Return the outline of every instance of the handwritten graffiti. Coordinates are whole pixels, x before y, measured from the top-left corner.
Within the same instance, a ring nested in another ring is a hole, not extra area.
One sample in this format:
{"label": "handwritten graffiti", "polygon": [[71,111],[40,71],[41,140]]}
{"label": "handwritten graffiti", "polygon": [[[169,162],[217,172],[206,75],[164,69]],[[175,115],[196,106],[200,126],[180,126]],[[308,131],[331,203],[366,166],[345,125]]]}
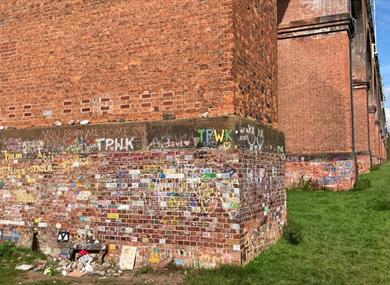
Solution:
{"label": "handwritten graffiti", "polygon": [[191,137],[186,135],[176,136],[165,135],[160,138],[158,137],[153,138],[150,144],[149,145],[149,149],[160,149],[187,148],[196,146],[196,139],[192,138]]}
{"label": "handwritten graffiti", "polygon": [[223,130],[219,132],[215,129],[199,129],[198,131],[201,145],[202,144],[206,143],[204,144],[208,145],[213,141],[217,143],[222,143],[226,141],[230,141],[229,142],[233,141],[232,135],[232,131],[231,130],[223,129]]}
{"label": "handwritten graffiti", "polygon": [[99,151],[103,150],[108,151],[114,151],[116,152],[121,151],[125,151],[134,150],[134,144],[133,146],[134,141],[134,137],[130,138],[115,138],[117,139],[107,138],[97,139],[96,141],[98,145]]}
{"label": "handwritten graffiti", "polygon": [[249,126],[242,128],[236,132],[239,134],[239,140],[247,143],[251,151],[261,151],[263,147],[264,143],[264,130],[259,128],[255,128],[255,127],[251,125],[247,125]]}
{"label": "handwritten graffiti", "polygon": [[[263,217],[267,213],[267,220],[275,219],[270,205],[277,204],[282,200],[279,190],[276,198],[271,197],[270,190],[283,185],[279,182],[282,166],[273,168],[267,162],[280,163],[280,156],[274,154],[283,151],[280,141],[273,143],[273,155],[253,154],[248,151],[266,151],[269,144],[264,142],[267,133],[260,128],[230,124],[228,127],[199,129],[199,125],[189,128],[179,128],[139,131],[129,127],[108,126],[100,127],[88,126],[81,129],[62,127],[27,133],[25,139],[0,138],[0,208],[3,218],[0,222],[3,228],[19,228],[38,227],[54,240],[61,229],[68,229],[72,241],[84,241],[89,230],[102,241],[109,235],[114,240],[149,243],[153,238],[145,234],[158,228],[166,234],[167,244],[183,236],[189,236],[194,228],[201,243],[211,240],[217,236],[230,241],[227,246],[237,251],[241,250],[240,221],[244,219],[243,212]],[[155,247],[144,260],[150,263],[160,263],[165,260],[164,253]],[[211,256],[195,257],[191,260],[198,260],[201,267],[212,267],[222,262]],[[179,259],[188,262],[188,257],[181,254]],[[38,132],[37,139],[30,139]],[[245,202],[253,204],[246,208]],[[70,239],[60,236],[60,240]],[[40,221],[34,223],[36,216]],[[54,224],[61,220],[60,226]],[[159,242],[163,243],[164,237]]]}
{"label": "handwritten graffiti", "polygon": [[3,157],[4,155],[4,160],[7,161],[19,160],[22,159],[23,155],[22,153],[13,153],[6,151],[2,151]]}

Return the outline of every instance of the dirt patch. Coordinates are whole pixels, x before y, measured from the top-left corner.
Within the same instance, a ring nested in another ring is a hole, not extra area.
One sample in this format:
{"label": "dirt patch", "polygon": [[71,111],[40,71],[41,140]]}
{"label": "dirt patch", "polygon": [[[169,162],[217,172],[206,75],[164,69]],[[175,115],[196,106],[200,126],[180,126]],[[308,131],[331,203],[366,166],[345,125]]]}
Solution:
{"label": "dirt patch", "polygon": [[114,278],[110,278],[95,276],[84,276],[79,278],[75,278],[58,276],[52,277],[44,275],[39,272],[27,272],[21,276],[16,284],[29,284],[35,282],[42,282],[42,284],[57,284],[64,285],[62,284],[77,285],[104,285],[108,284],[113,285],[139,285],[143,284],[154,285],[180,285],[184,284],[184,279],[186,272],[180,270],[163,269],[159,270],[151,270],[146,273],[132,272],[124,272],[121,277]]}

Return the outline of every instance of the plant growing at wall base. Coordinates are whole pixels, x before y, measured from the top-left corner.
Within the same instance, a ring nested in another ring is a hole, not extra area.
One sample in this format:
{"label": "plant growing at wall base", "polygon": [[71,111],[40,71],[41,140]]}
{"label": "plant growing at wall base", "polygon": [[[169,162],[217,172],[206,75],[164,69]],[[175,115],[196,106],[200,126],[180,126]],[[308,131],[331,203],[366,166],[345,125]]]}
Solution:
{"label": "plant growing at wall base", "polygon": [[310,178],[308,179],[306,179],[302,176],[297,184],[293,185],[289,190],[300,191],[308,192],[315,191],[328,191],[328,189],[327,188],[320,185],[319,182]]}
{"label": "plant growing at wall base", "polygon": [[16,248],[14,243],[11,241],[5,241],[1,243],[0,244],[0,257],[7,257],[11,256],[16,252]]}
{"label": "plant growing at wall base", "polygon": [[301,225],[290,219],[289,219],[286,227],[285,227],[283,236],[285,240],[289,243],[293,245],[298,245],[303,242],[304,238]]}
{"label": "plant growing at wall base", "polygon": [[365,178],[359,177],[356,182],[354,188],[351,190],[356,191],[363,191],[369,189],[371,186],[371,181],[367,178]]}

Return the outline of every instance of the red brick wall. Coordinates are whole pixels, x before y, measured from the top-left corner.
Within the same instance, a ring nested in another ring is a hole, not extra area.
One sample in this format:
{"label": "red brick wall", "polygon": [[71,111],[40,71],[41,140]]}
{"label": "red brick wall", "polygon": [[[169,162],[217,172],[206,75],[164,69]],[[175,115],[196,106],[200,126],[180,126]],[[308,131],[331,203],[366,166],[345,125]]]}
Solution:
{"label": "red brick wall", "polygon": [[356,21],[355,28],[355,32],[354,36],[351,41],[352,49],[352,76],[354,80],[364,81],[368,81],[367,72],[370,67],[368,63],[371,59],[369,55],[370,50],[367,51],[367,48],[371,48],[369,43],[367,43],[368,39],[367,35],[367,31],[369,28],[367,22],[367,17],[366,6],[365,4],[366,0],[358,0],[353,2],[353,11],[352,15]]}
{"label": "red brick wall", "polygon": [[355,147],[355,152],[368,151],[369,149],[369,134],[368,111],[368,98],[367,89],[363,88],[353,90],[354,110],[354,125]]}
{"label": "red brick wall", "polygon": [[72,118],[91,118],[95,121],[116,120],[121,117],[132,120],[161,119],[163,112],[173,112],[179,117],[197,117],[207,111],[214,114],[225,114],[233,112],[231,88],[226,83],[231,80],[230,76],[232,37],[231,1],[196,1],[192,0],[178,1],[82,1],[68,0],[33,4],[29,1],[19,1],[15,4],[3,0],[0,9],[5,16],[1,29],[0,44],[9,46],[9,52],[1,57],[2,73],[1,88],[6,104],[2,104],[2,123],[22,126],[51,124],[53,120],[43,120],[43,112],[52,111],[52,117],[66,121]]}
{"label": "red brick wall", "polygon": [[295,21],[304,20],[317,17],[337,14],[342,13],[348,13],[350,10],[349,4],[350,0],[285,0],[278,0],[278,6],[279,22],[283,22],[283,23]]}
{"label": "red brick wall", "polygon": [[357,158],[357,169],[359,174],[362,174],[370,172],[371,166],[371,155],[357,155],[356,160]]}
{"label": "red brick wall", "polygon": [[249,116],[258,120],[263,123],[269,124],[277,122],[277,65],[273,64],[277,62],[277,36],[276,1],[234,0],[235,41],[234,66],[233,73],[235,80],[235,105],[237,105],[236,113],[243,116]]}
{"label": "red brick wall", "polygon": [[172,113],[178,118],[188,118],[199,117],[206,112],[211,116],[230,114],[236,113],[259,117],[265,122],[276,119],[276,0],[259,1],[237,1],[229,0],[215,1],[177,0],[157,1],[82,1],[70,0],[32,4],[26,0],[13,3],[4,0],[0,5],[3,17],[0,27],[0,87],[2,99],[0,121],[1,125],[22,127],[52,125],[56,119],[66,123],[70,120],[90,119],[93,123],[121,120],[160,120],[165,113]]}
{"label": "red brick wall", "polygon": [[84,240],[89,231],[101,244],[114,245],[109,252],[114,257],[119,257],[122,244],[138,247],[136,266],[156,266],[174,262],[178,265],[197,267],[212,267],[225,263],[239,264],[247,262],[280,237],[286,217],[284,175],[283,135],[268,128],[264,128],[250,121],[236,118],[215,118],[174,122],[107,124],[81,127],[37,128],[26,130],[9,130],[0,132],[0,227],[6,235],[18,236],[17,240],[30,247],[32,236],[31,230],[36,226],[42,250],[54,254],[58,248],[56,240],[59,229],[68,231],[71,235],[70,247]]}
{"label": "red brick wall", "polygon": [[380,163],[379,158],[380,154],[379,153],[379,132],[378,127],[376,124],[376,113],[370,113],[369,116],[369,120],[370,140],[370,147],[372,155],[372,163],[375,165]]}
{"label": "red brick wall", "polygon": [[337,156],[325,158],[323,157],[308,157],[300,156],[288,157],[286,167],[285,183],[288,188],[298,184],[302,181],[311,181],[317,184],[321,187],[325,187],[333,191],[341,191],[350,190],[354,185],[356,177],[356,166],[354,157],[349,157],[341,155]]}
{"label": "red brick wall", "polygon": [[279,103],[278,107],[280,127],[286,134],[286,149],[288,153],[344,152],[353,152],[352,123],[351,77],[350,60],[350,46],[348,32],[340,32],[327,34],[279,40],[279,57],[278,61],[279,69],[278,87]]}

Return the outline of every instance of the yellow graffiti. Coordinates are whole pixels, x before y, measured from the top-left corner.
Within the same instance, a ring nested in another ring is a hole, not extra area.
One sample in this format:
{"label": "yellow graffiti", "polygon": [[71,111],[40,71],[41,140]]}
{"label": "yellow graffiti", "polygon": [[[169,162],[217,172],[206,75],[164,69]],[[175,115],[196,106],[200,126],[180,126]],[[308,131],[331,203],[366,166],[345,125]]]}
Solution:
{"label": "yellow graffiti", "polygon": [[48,172],[53,172],[53,166],[50,164],[46,165],[34,165],[30,167],[29,166],[29,171],[27,172],[31,173],[35,173]]}
{"label": "yellow graffiti", "polygon": [[160,166],[156,164],[147,164],[149,165],[144,165],[143,169],[145,172],[152,173],[156,173],[160,171]]}
{"label": "yellow graffiti", "polygon": [[215,129],[214,131],[215,141],[218,143],[223,143],[225,134],[225,130],[221,130],[223,131],[219,134],[218,133]]}
{"label": "yellow graffiti", "polygon": [[155,248],[154,247],[151,253],[151,255],[149,259],[149,262],[153,264],[153,263],[156,264],[160,263],[161,261],[159,249]]}
{"label": "yellow graffiti", "polygon": [[224,141],[223,146],[225,150],[229,150],[231,148],[232,144],[231,142],[225,142]]}
{"label": "yellow graffiti", "polygon": [[186,207],[187,205],[187,200],[185,198],[179,197],[170,197],[168,203],[168,208],[173,208]]}
{"label": "yellow graffiti", "polygon": [[7,161],[19,160],[22,159],[23,155],[22,153],[11,153],[7,151],[2,151],[2,152],[4,156],[4,160]]}
{"label": "yellow graffiti", "polygon": [[107,216],[108,219],[119,219],[119,214],[117,213],[108,213]]}
{"label": "yellow graffiti", "polygon": [[34,203],[36,199],[34,198],[32,194],[28,193],[25,191],[16,191],[16,197],[17,201],[24,203]]}
{"label": "yellow graffiti", "polygon": [[51,155],[48,155],[44,153],[39,152],[37,156],[37,159],[40,160],[50,160],[52,158]]}

